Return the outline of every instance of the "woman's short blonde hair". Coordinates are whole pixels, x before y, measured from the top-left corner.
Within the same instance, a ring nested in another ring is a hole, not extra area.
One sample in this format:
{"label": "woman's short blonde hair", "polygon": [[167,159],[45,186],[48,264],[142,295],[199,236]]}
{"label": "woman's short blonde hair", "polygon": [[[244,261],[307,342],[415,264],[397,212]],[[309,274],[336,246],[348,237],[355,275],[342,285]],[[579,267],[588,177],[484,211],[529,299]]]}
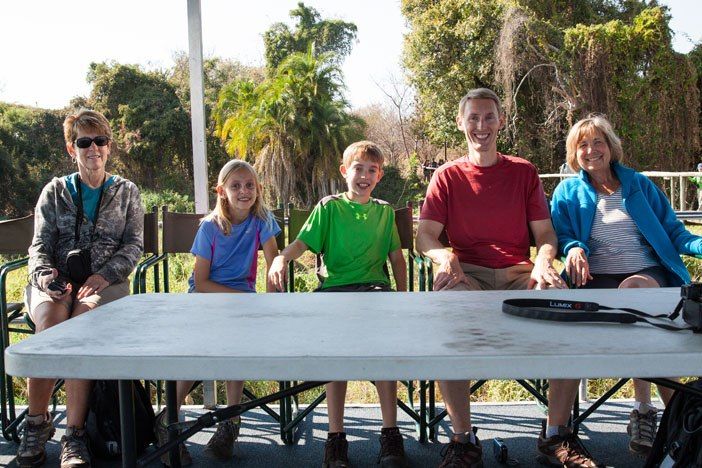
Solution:
{"label": "woman's short blonde hair", "polygon": [[112,141],[112,133],[109,122],[102,113],[83,108],[76,113],[68,115],[63,123],[64,137],[66,144],[73,144],[77,136],[79,129],[85,131],[94,131],[107,137]]}
{"label": "woman's short blonde hair", "polygon": [[566,142],[566,162],[571,169],[576,173],[581,169],[577,161],[577,151],[578,143],[586,136],[592,135],[595,131],[599,131],[603,135],[611,153],[611,162],[622,162],[623,158],[623,150],[620,138],[616,134],[611,123],[603,115],[590,115],[574,124],[567,135]]}

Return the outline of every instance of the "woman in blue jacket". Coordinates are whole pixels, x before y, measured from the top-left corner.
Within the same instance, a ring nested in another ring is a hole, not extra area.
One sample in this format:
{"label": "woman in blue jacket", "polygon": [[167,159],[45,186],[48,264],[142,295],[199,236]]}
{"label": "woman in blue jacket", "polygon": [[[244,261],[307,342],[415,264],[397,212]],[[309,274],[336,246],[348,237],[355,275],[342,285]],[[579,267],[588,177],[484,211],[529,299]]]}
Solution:
{"label": "woman in blue jacket", "polygon": [[[621,164],[623,153],[621,142],[607,119],[601,116],[591,116],[577,122],[571,129],[566,139],[567,163],[579,175],[562,181],[554,190],[551,212],[561,251],[566,256],[565,270],[574,286],[585,288],[636,288],[677,286],[690,282],[690,276],[680,258],[680,254],[702,254],[702,238],[688,232],[676,216],[663,192],[647,177]],[[650,383],[634,379],[635,407],[630,416],[629,430],[631,451],[644,455],[650,450],[656,430],[656,409],[650,405]],[[659,387],[661,397],[665,404],[673,394],[671,390]]]}

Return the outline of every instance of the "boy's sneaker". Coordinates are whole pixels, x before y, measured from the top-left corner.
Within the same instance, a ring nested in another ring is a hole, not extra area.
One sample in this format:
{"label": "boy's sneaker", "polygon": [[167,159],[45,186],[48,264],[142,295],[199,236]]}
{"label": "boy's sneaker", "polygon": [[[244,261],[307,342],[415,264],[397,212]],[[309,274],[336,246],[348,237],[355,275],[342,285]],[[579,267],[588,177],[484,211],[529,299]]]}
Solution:
{"label": "boy's sneaker", "polygon": [[652,409],[645,413],[641,413],[635,409],[630,412],[630,421],[627,427],[627,433],[630,437],[629,446],[630,451],[638,455],[646,457],[650,453],[655,437],[657,426],[657,409]]}
{"label": "boy's sneaker", "polygon": [[443,459],[438,468],[483,468],[482,453],[482,446],[479,439],[475,436],[476,443],[471,443],[470,441],[463,443],[452,439],[442,450],[441,454]]}
{"label": "boy's sneaker", "polygon": [[564,426],[559,426],[559,434],[549,438],[545,438],[545,427],[543,427],[537,442],[537,449],[540,454],[537,459],[540,463],[547,465],[569,468],[599,468],[604,466],[592,458],[577,436]]}
{"label": "boy's sneaker", "polygon": [[66,428],[65,434],[61,439],[60,468],[67,468],[90,467],[91,462],[87,435],[84,429],[79,429],[74,426],[70,426]]}
{"label": "boy's sneaker", "polygon": [[25,416],[25,424],[20,445],[17,454],[17,463],[20,468],[32,468],[40,466],[46,461],[45,443],[54,436],[55,430],[51,419],[51,415],[47,413],[41,422],[36,421],[37,417]]}
{"label": "boy's sneaker", "polygon": [[240,431],[241,419],[237,417],[236,420],[231,419],[218,423],[216,431],[210,439],[205,447],[204,452],[208,455],[223,461],[230,460],[233,456],[234,443],[238,438]]}
{"label": "boy's sneaker", "polygon": [[348,444],[345,433],[341,432],[330,435],[325,444],[325,451],[324,455],[323,468],[349,468],[348,455]]}
{"label": "boy's sneaker", "polygon": [[[166,408],[164,407],[160,413],[156,416],[154,426],[154,431],[156,435],[156,446],[160,447],[164,445],[168,442],[168,427],[166,423]],[[184,444],[182,443],[178,445],[179,449],[181,465],[184,467],[192,464],[192,458]],[[162,464],[166,466],[170,466],[170,457],[168,451],[160,456]]]}
{"label": "boy's sneaker", "polygon": [[384,468],[407,468],[409,465],[405,455],[402,436],[398,427],[384,428],[381,430],[380,443],[380,453],[378,459],[378,464]]}

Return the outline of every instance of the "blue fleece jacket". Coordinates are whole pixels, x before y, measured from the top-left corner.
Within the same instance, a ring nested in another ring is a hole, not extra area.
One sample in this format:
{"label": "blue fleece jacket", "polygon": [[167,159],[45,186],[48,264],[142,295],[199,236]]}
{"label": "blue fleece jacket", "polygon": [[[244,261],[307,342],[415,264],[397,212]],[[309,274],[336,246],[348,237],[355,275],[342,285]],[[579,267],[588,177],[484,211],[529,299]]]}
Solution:
{"label": "blue fleece jacket", "polygon": [[[660,263],[668,271],[668,280],[671,286],[678,286],[690,282],[690,276],[679,255],[684,254],[702,254],[702,237],[691,234],[677,218],[664,193],[646,176],[616,162],[611,166],[621,184],[623,202],[627,212],[656,254]],[[558,237],[560,253],[566,255],[572,247],[582,247],[589,256],[588,244],[596,209],[596,192],[586,172],[581,169],[579,176],[563,180],[556,188],[552,196],[551,213],[554,227]]]}

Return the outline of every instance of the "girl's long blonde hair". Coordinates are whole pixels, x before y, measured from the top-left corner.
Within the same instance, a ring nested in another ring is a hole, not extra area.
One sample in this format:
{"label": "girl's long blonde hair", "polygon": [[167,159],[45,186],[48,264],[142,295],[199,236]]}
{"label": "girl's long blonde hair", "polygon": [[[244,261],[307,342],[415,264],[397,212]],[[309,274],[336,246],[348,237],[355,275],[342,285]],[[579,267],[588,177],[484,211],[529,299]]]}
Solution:
{"label": "girl's long blonde hair", "polygon": [[[241,169],[247,169],[253,176],[256,187],[256,199],[250,211],[256,217],[269,224],[272,224],[272,216],[270,212],[264,204],[262,197],[263,196],[262,189],[258,176],[254,168],[244,160],[234,159],[227,162],[220,170],[216,187],[223,186],[231,174]],[[232,222],[228,215],[227,200],[218,194],[215,207],[209,214],[202,218],[201,222],[210,220],[217,224],[225,235],[229,235],[231,231]]]}

